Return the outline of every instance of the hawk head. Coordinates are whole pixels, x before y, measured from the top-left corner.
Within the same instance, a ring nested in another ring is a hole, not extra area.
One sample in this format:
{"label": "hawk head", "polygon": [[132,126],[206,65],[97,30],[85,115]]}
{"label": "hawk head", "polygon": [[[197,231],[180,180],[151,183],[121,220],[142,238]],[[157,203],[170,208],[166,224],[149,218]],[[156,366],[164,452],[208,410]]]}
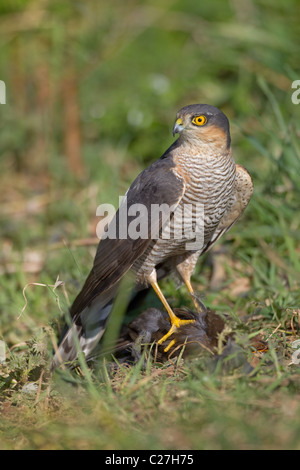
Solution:
{"label": "hawk head", "polygon": [[229,122],[224,113],[217,108],[213,106],[205,104],[194,104],[186,106],[179,110],[176,116],[176,121],[173,130],[173,137],[176,133],[180,134],[182,139],[195,140],[195,139],[204,143],[225,144],[228,149],[230,146],[230,137]]}

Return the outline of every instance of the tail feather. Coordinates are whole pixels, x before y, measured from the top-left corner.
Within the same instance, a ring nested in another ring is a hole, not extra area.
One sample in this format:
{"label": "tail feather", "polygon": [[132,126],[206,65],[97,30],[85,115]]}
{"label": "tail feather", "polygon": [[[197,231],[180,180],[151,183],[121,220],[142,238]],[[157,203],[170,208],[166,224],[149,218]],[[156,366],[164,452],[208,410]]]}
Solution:
{"label": "tail feather", "polygon": [[101,294],[93,300],[93,302],[74,318],[71,326],[67,328],[63,335],[53,358],[51,365],[52,370],[64,363],[68,363],[77,359],[79,350],[83,352],[87,359],[99,342],[105,331],[107,319],[112,309],[113,303],[117,288],[115,285],[114,288]]}

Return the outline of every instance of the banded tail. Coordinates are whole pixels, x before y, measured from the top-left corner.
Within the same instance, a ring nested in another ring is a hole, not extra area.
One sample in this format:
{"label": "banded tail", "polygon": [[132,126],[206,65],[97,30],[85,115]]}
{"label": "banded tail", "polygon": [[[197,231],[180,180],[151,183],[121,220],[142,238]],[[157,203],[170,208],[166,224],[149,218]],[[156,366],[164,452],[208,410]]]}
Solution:
{"label": "banded tail", "polygon": [[112,309],[113,303],[117,288],[117,285],[113,288],[99,295],[92,301],[90,305],[84,308],[80,314],[73,318],[71,326],[67,326],[62,336],[52,361],[51,366],[51,370],[65,363],[70,363],[78,358],[78,352],[82,351],[87,360],[97,345],[104,334],[108,317]]}

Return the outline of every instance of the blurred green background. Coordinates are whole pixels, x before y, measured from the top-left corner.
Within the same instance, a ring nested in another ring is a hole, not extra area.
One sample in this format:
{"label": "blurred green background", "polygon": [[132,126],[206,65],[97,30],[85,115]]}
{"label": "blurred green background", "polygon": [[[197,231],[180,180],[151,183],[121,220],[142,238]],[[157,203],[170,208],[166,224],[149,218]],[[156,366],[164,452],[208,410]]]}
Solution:
{"label": "blurred green background", "polygon": [[[213,1],[204,3],[192,1],[86,1],[16,1],[1,1],[1,78],[7,84],[7,105],[1,107],[1,131],[0,148],[3,171],[43,174],[50,179],[60,177],[62,182],[84,172],[88,180],[101,178],[109,166],[119,179],[126,180],[126,174],[120,173],[121,159],[125,165],[143,166],[158,157],[172,140],[170,132],[176,111],[183,105],[196,102],[211,103],[222,108],[231,119],[234,147],[239,149],[239,158],[258,171],[257,162],[262,161],[244,136],[254,138],[276,155],[274,147],[269,141],[268,128],[284,134],[290,125],[296,125],[298,109],[291,102],[291,82],[298,78],[299,58],[299,1]],[[268,87],[273,92],[285,121],[279,121],[266,92]],[[111,153],[119,156],[114,162]]]}
{"label": "blurred green background", "polygon": [[[300,249],[300,230],[299,206],[300,186],[300,106],[292,103],[292,82],[300,78],[299,62],[300,4],[298,0],[212,0],[208,2],[168,0],[126,1],[2,0],[0,6],[0,79],[6,83],[6,104],[0,105],[0,204],[1,253],[0,258],[0,334],[10,349],[30,339],[37,329],[56,321],[76,294],[91,266],[95,247],[96,209],[100,203],[118,204],[118,198],[142,169],[160,156],[173,141],[171,132],[177,110],[190,103],[209,103],[222,109],[230,119],[233,153],[236,161],[246,166],[254,180],[255,191],[251,204],[242,218],[218,248],[223,254],[223,275],[212,287],[210,258],[201,264],[193,279],[199,291],[206,294],[209,305],[239,315],[260,311],[264,320],[273,322],[271,329],[280,323],[284,327],[299,313]],[[173,285],[165,282],[165,293],[181,305],[188,301],[184,291],[176,292]],[[26,288],[27,308],[22,312],[25,301],[22,292],[29,282],[55,286],[57,275],[65,284],[66,292],[32,284]],[[229,447],[240,441],[227,441],[215,431],[216,446]],[[113,444],[130,448],[131,442],[123,442],[119,435],[111,437]],[[238,445],[257,442],[249,431]],[[29,376],[22,379],[15,364],[10,375],[23,383]],[[198,433],[186,445],[196,448]],[[269,445],[269,436],[263,435],[261,445]],[[32,351],[24,351],[27,362]],[[275,431],[273,444],[281,433]],[[4,399],[12,400],[12,390]],[[294,434],[288,444],[297,442]],[[146,437],[140,445],[148,445]]]}
{"label": "blurred green background", "polygon": [[[0,106],[1,207],[2,274],[12,273],[16,275],[8,279],[9,295],[2,293],[2,302],[12,314],[24,304],[20,289],[31,280],[53,284],[57,276],[68,282],[79,276],[81,282],[91,266],[93,252],[87,258],[87,250],[79,247],[73,255],[67,249],[49,251],[49,245],[95,236],[97,205],[108,202],[118,206],[118,197],[123,194],[136,175],[151,162],[160,157],[173,140],[171,132],[176,112],[182,106],[193,103],[208,103],[221,108],[230,118],[233,150],[236,161],[245,165],[254,179],[255,195],[244,221],[232,230],[246,238],[245,256],[254,257],[259,237],[278,248],[284,216],[288,225],[293,217],[292,232],[299,239],[298,206],[300,173],[299,150],[299,123],[300,107],[292,103],[292,81],[299,78],[299,23],[300,6],[298,1],[213,1],[205,3],[192,1],[54,1],[15,1],[1,1],[0,12],[1,49],[0,58],[1,79],[6,83],[6,104]],[[295,241],[291,240],[288,248],[293,264],[300,265],[294,255]],[[71,295],[79,289],[70,281]],[[44,312],[48,305],[39,305],[35,306]],[[247,218],[254,222],[247,225]]]}

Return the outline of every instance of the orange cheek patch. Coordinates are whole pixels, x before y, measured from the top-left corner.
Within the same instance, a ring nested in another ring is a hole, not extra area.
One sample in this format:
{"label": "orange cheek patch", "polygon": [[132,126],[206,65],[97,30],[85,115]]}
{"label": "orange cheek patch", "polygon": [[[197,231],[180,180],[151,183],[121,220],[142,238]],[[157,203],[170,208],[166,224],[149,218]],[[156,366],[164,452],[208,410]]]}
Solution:
{"label": "orange cheek patch", "polygon": [[219,141],[223,143],[226,142],[227,138],[227,134],[219,127],[215,126],[209,126],[202,129],[201,130],[201,139],[204,140],[211,141],[209,142],[215,141],[216,143]]}

